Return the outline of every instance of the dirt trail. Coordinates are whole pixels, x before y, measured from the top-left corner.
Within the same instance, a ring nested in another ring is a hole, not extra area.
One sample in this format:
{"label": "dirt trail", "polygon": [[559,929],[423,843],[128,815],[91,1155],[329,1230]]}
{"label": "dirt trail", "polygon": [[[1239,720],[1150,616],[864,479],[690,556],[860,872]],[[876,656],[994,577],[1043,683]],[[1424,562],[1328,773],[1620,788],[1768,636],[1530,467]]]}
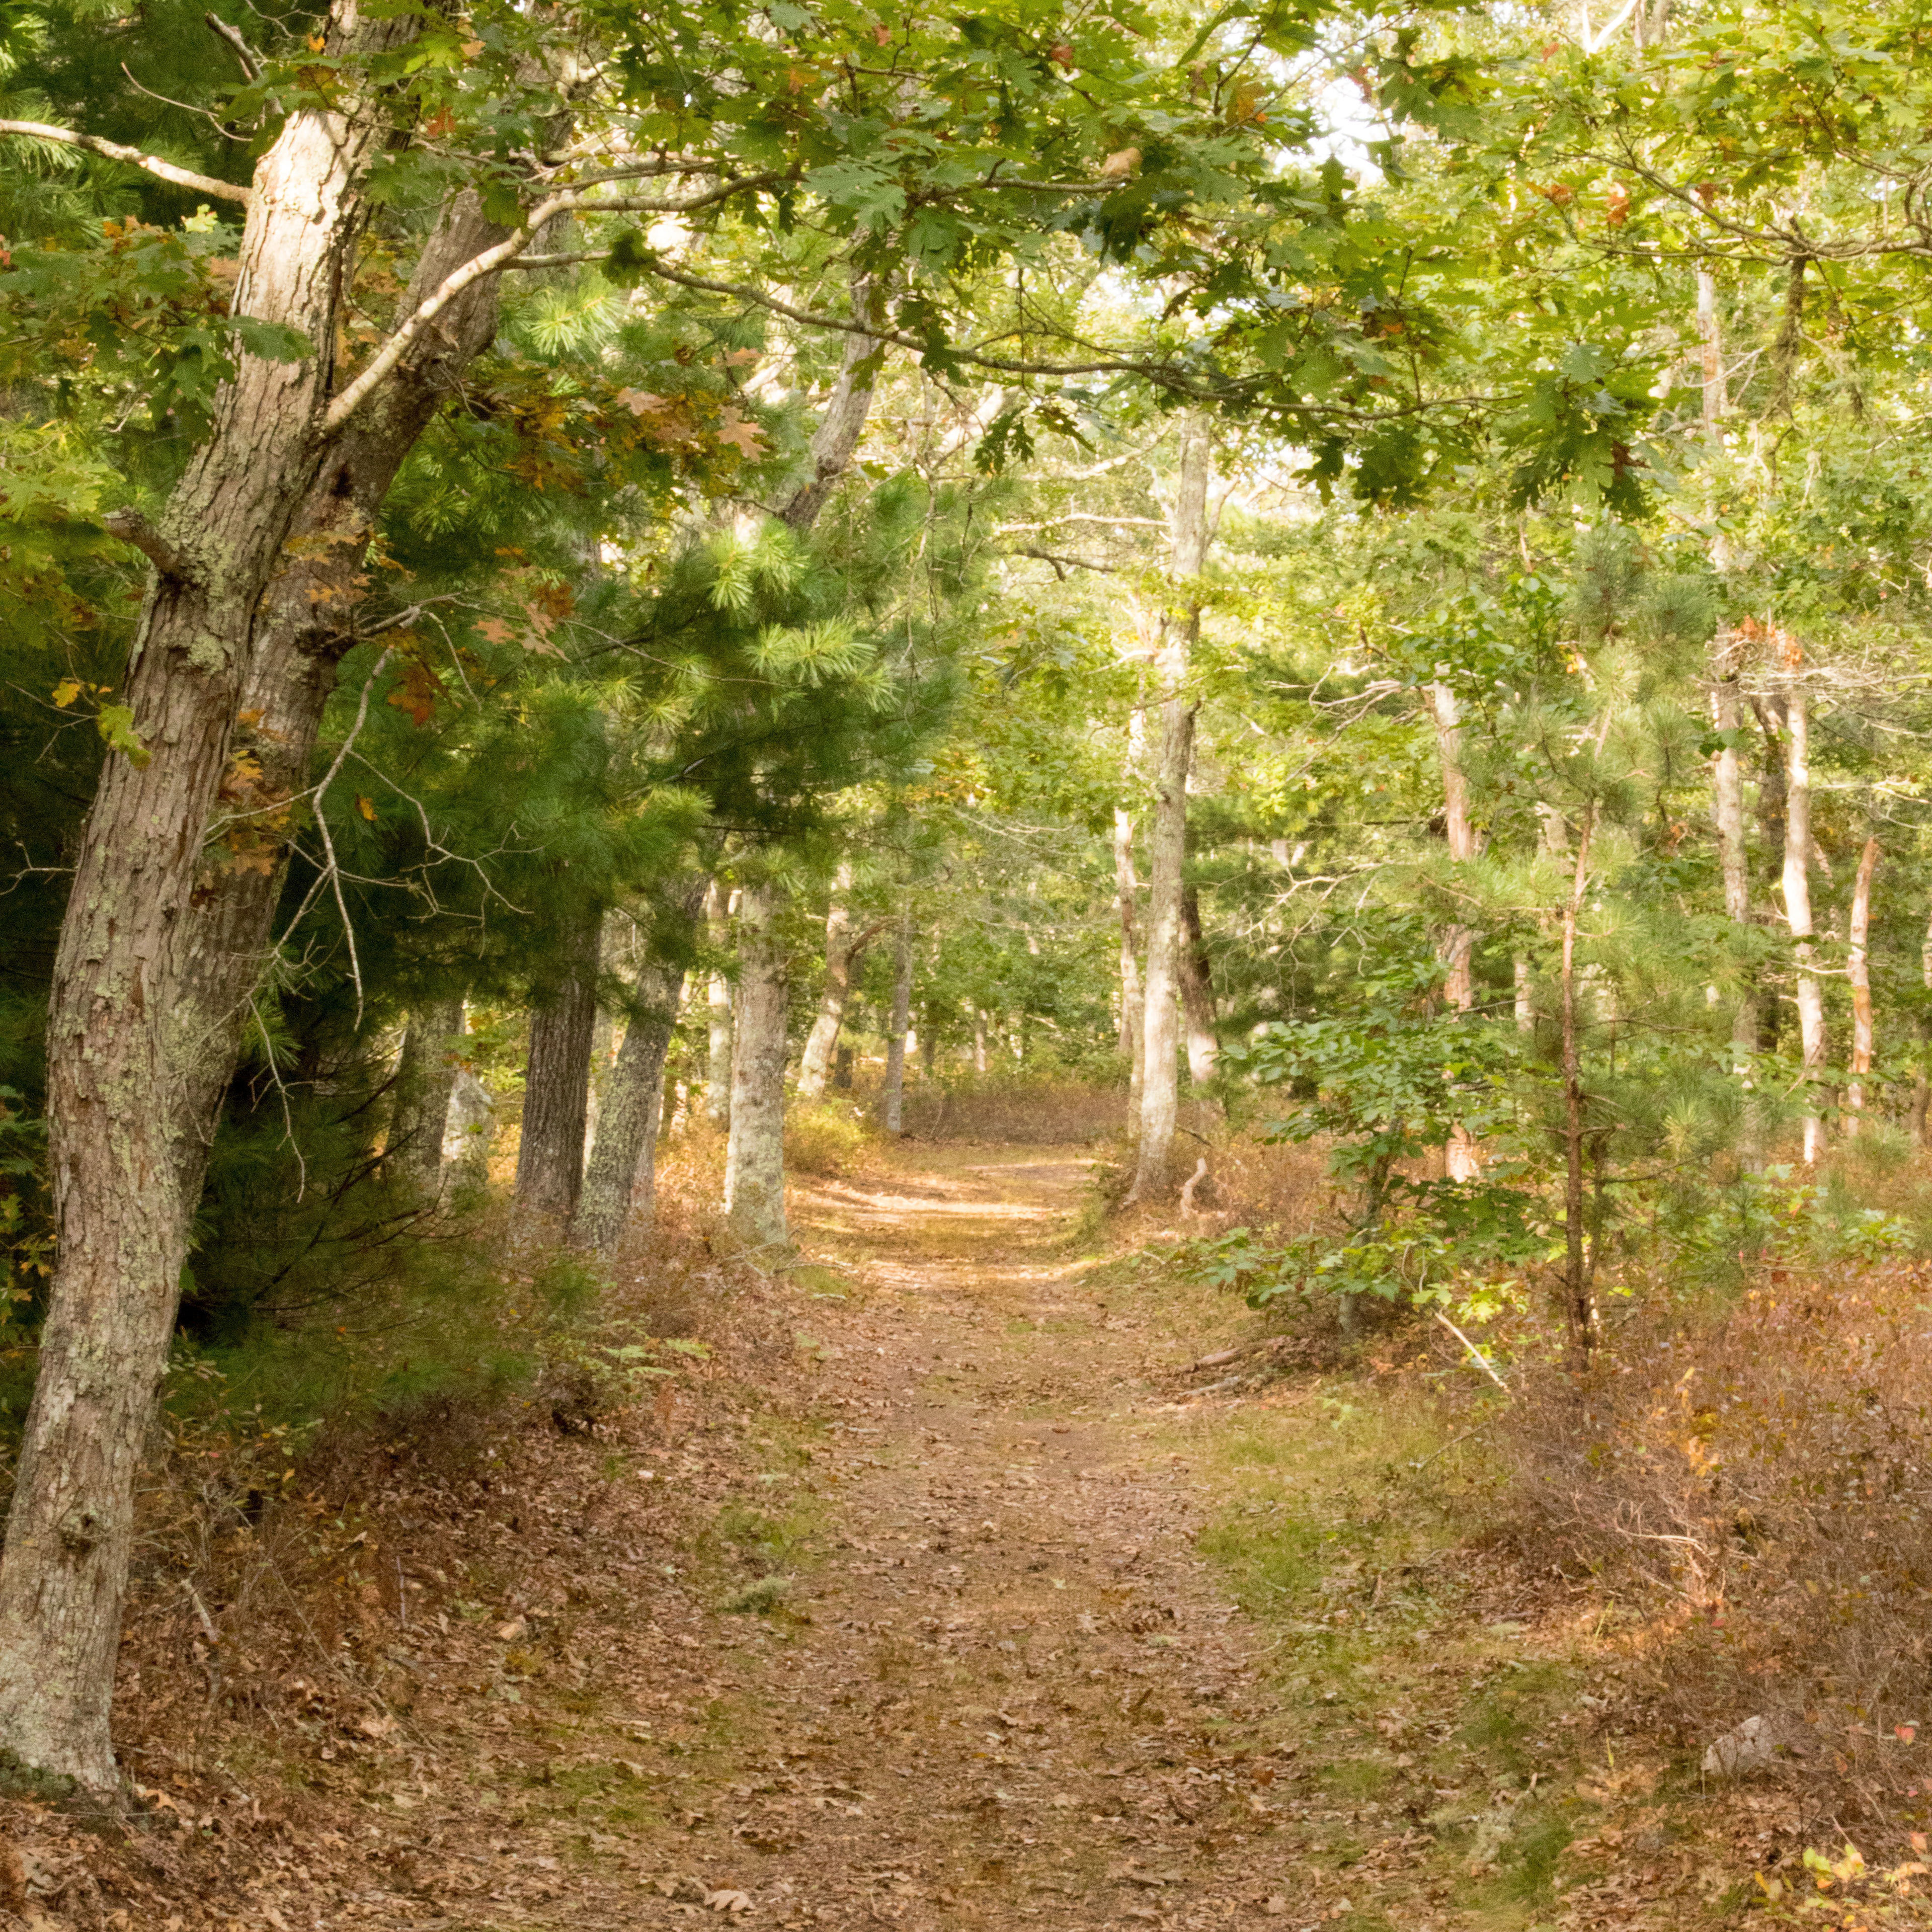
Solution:
{"label": "dirt trail", "polygon": [[[808,1251],[851,1267],[862,1287],[854,1306],[827,1300],[826,1402],[837,1418],[818,1466],[838,1500],[795,1604],[810,1622],[746,1632],[731,1659],[742,1741],[680,1792],[688,1826],[657,1851],[668,1876],[688,1873],[710,1891],[743,1890],[764,1923],[964,1927],[1048,1918],[1060,1926],[1217,1926],[1282,1911],[1287,1846],[1274,1843],[1270,1709],[1250,1668],[1250,1635],[1192,1552],[1196,1509],[1181,1457],[1150,1443],[1171,1352],[1110,1313],[1067,1240],[1090,1176],[1084,1159],[1049,1150],[928,1151],[921,1168],[883,1182],[822,1184],[798,1202],[797,1229]],[[696,1909],[695,1885],[660,1910]]]}

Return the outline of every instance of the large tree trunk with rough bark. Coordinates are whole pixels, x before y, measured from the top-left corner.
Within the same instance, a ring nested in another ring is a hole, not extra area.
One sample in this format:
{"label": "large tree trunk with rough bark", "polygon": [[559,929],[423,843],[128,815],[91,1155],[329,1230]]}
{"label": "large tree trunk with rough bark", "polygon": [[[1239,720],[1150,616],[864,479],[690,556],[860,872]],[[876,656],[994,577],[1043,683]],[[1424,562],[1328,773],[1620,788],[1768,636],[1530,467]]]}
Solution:
{"label": "large tree trunk with rough bark", "polygon": [[[1784,731],[1786,812],[1783,882],[1787,923],[1792,936],[1806,1099],[1803,1126],[1803,1157],[1808,1165],[1816,1165],[1824,1149],[1823,1123],[1819,1111],[1817,1073],[1827,1057],[1822,988],[1814,969],[1811,944],[1814,926],[1809,889],[1809,863],[1812,844],[1808,748],[1808,698],[1802,685],[1794,682],[1786,700]],[[1786,654],[1796,669],[1796,646],[1789,646]]]}
{"label": "large tree trunk with rough bark", "polygon": [[385,1172],[420,1194],[433,1196],[439,1189],[455,1067],[454,1060],[464,1030],[464,1001],[460,998],[429,1003],[410,1014],[398,1066],[384,1158]]}
{"label": "large tree trunk with rough bark", "polygon": [[770,1251],[788,1246],[783,1142],[784,1072],[788,1058],[786,964],[777,927],[781,900],[778,888],[768,882],[742,888],[739,910],[739,976],[735,1001],[732,1082],[724,1203],[728,1225],[739,1240],[750,1250]]}
{"label": "large tree trunk with rough bark", "polygon": [[826,976],[820,1004],[802,1056],[796,1095],[802,1101],[821,1100],[833,1064],[854,973],[866,947],[878,928],[875,926],[854,932],[848,902],[853,884],[852,868],[848,861],[838,867],[826,925]]}
{"label": "large tree trunk with rough bark", "polygon": [[1184,887],[1182,904],[1183,931],[1178,971],[1190,1084],[1197,1088],[1204,1086],[1212,1078],[1220,1055],[1210,967],[1201,919],[1198,890],[1190,884]]}
{"label": "large tree trunk with rough bark", "polygon": [[[648,958],[638,974],[634,1006],[609,1078],[581,1194],[569,1232],[572,1244],[608,1254],[618,1246],[628,1226],[649,1224],[655,1210],[655,1153],[664,1112],[664,1070],[682,995],[686,970],[682,963]],[[685,922],[695,922],[708,897],[709,880],[694,880],[676,902],[675,910]]]}
{"label": "large tree trunk with rough bark", "polygon": [[[110,520],[154,565],[124,691],[143,754],[109,757],[82,839],[52,979],[50,1012],[48,1119],[58,1256],[0,1568],[0,1748],[30,1765],[106,1789],[116,1776],[108,1724],[138,1461],[161,1376],[206,1154],[185,1144],[183,1090],[226,1082],[189,1075],[200,1048],[181,1025],[183,924],[197,886],[231,856],[203,848],[254,662],[260,606],[324,452],[316,434],[329,397],[338,320],[364,214],[363,176],[389,130],[388,117],[350,86],[329,112],[307,107],[292,115],[256,166],[240,249],[233,313],[298,331],[316,352],[284,362],[244,352],[215,398],[209,433],[190,460],[155,528],[130,512]],[[350,60],[405,44],[417,30],[411,17],[368,20],[344,4],[326,29],[328,55]]]}
{"label": "large tree trunk with rough bark", "polygon": [[1852,1005],[1853,1044],[1845,1133],[1856,1136],[1866,1100],[1868,1082],[1873,1068],[1874,1050],[1874,1012],[1868,964],[1868,946],[1872,880],[1882,851],[1877,838],[1868,838],[1860,857],[1850,909],[1847,971]]}
{"label": "large tree trunk with rough bark", "polygon": [[887,1058],[881,1098],[881,1111],[885,1131],[896,1137],[903,1132],[903,1096],[907,1035],[909,1029],[914,962],[911,920],[909,910],[901,912],[896,940],[894,992],[888,1033]]}
{"label": "large tree trunk with rough bark", "polygon": [[1186,691],[1192,647],[1198,632],[1200,606],[1194,584],[1202,571],[1207,546],[1207,494],[1210,452],[1206,425],[1191,415],[1182,424],[1175,500],[1170,521],[1171,573],[1177,595],[1163,614],[1156,672],[1160,686],[1162,728],[1150,844],[1150,871],[1148,954],[1144,991],[1144,1060],[1138,1158],[1129,1201],[1159,1196],[1168,1190],[1178,1109],[1178,995],[1184,926],[1183,904],[1186,837],[1187,784],[1192,761],[1196,706]]}
{"label": "large tree trunk with rough bark", "polygon": [[516,1199],[526,1208],[568,1217],[577,1208],[584,1174],[591,1054],[597,1018],[596,998],[602,911],[594,905],[578,909],[562,934],[559,976],[531,1012],[524,1111],[514,1186]]}

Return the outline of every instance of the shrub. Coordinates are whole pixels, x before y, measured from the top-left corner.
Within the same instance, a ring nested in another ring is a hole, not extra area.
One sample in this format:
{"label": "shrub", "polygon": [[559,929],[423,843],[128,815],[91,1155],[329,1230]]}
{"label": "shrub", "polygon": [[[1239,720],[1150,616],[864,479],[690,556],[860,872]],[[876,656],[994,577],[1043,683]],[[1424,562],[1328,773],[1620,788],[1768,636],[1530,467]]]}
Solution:
{"label": "shrub", "polygon": [[836,1100],[788,1108],[784,1126],[784,1151],[788,1169],[796,1173],[832,1176],[847,1171],[860,1161],[874,1136],[855,1102]]}

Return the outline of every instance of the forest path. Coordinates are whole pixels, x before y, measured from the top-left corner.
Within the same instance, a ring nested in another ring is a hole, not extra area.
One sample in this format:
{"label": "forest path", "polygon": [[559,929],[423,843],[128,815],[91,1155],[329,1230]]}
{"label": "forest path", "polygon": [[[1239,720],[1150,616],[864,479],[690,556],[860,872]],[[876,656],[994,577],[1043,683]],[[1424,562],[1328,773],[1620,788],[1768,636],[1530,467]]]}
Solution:
{"label": "forest path", "polygon": [[[790,1519],[775,1498],[784,1474],[767,1472],[768,1520],[751,1526],[796,1581],[770,1616],[712,1615],[689,1662],[709,1700],[685,1768],[668,1771],[655,1824],[632,1825],[622,1862],[652,1878],[641,1907],[606,1862],[566,1924],[600,1894],[614,1924],[731,1910],[742,1892],[762,1924],[986,1928],[1039,1920],[1068,1928],[1392,1922],[1304,1863],[1300,1805],[1283,1802],[1294,1730],[1256,1669],[1267,1633],[1240,1612],[1194,1546],[1204,1511],[1174,1400],[1174,1371],[1202,1342],[1198,1304],[1168,1322],[1111,1274],[1075,1246],[1091,1160],[1070,1149],[905,1148],[885,1173],[794,1187],[794,1229],[809,1253],[836,1266],[803,1274],[823,1294],[818,1414],[836,1418],[809,1448],[812,1490]],[[1404,1932],[1432,1923],[1405,1910]]]}

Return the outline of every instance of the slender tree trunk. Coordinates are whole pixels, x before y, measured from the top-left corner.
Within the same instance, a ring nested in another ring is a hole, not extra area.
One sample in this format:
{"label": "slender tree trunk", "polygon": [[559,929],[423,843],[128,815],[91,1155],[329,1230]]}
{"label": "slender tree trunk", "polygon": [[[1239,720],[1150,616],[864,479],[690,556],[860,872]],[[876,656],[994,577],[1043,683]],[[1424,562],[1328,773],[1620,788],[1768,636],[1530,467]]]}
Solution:
{"label": "slender tree trunk", "polygon": [[1220,1054],[1210,969],[1202,926],[1198,892],[1192,884],[1184,886],[1182,901],[1182,941],[1178,965],[1190,1084],[1198,1089],[1212,1079]]}
{"label": "slender tree trunk", "polygon": [[938,1036],[932,1013],[928,1008],[918,1030],[922,1081],[928,1084],[934,1078]]}
{"label": "slender tree trunk", "polygon": [[460,998],[430,1003],[410,1015],[397,1072],[384,1160],[386,1171],[421,1194],[431,1196],[438,1190],[455,1067],[453,1057],[464,1030],[464,1001]]}
{"label": "slender tree trunk", "polygon": [[1566,1157],[1564,1299],[1572,1363],[1579,1370],[1587,1367],[1598,1343],[1598,1321],[1585,1247],[1585,1188],[1583,1174],[1585,1112],[1578,1035],[1575,950],[1579,919],[1587,884],[1588,857],[1595,812],[1594,802],[1585,809],[1580,833],[1571,892],[1564,908],[1561,959],[1561,1027],[1565,1110],[1564,1148]]}
{"label": "slender tree trunk", "polygon": [[[620,1246],[628,1226],[650,1225],[655,1209],[655,1153],[664,1112],[664,1067],[683,993],[686,971],[683,964],[647,956],[636,977],[635,1004],[612,1072],[570,1234],[571,1244],[608,1254]],[[708,896],[710,881],[697,879],[680,895],[674,909],[686,923],[697,921]]]}
{"label": "slender tree trunk", "polygon": [[[988,1071],[987,1034],[986,1018],[983,1010],[976,1006],[974,1010],[974,1063],[976,1075],[983,1077]],[[1928,985],[1932,985],[1932,980],[1928,980]]]}
{"label": "slender tree trunk", "polygon": [[1856,878],[1850,911],[1847,972],[1852,1006],[1853,1040],[1848,1115],[1844,1129],[1848,1137],[1856,1136],[1866,1098],[1866,1087],[1874,1064],[1874,1017],[1868,955],[1872,879],[1882,851],[1878,840],[1872,837],[1864,846]]}
{"label": "slender tree trunk", "polygon": [[[1430,702],[1438,744],[1444,791],[1447,838],[1451,861],[1460,866],[1477,856],[1477,840],[1468,813],[1467,783],[1461,756],[1462,732],[1458,701],[1449,686],[1437,682],[1429,688]],[[1474,929],[1458,921],[1446,928],[1442,943],[1442,956],[1445,962],[1444,996],[1450,1008],[1466,1014],[1474,1005],[1473,964]],[[1466,1127],[1459,1121],[1452,1126],[1445,1153],[1445,1168],[1450,1178],[1460,1182],[1474,1179],[1480,1171],[1480,1154]]]}
{"label": "slender tree trunk", "polygon": [[1132,819],[1124,808],[1114,808],[1113,844],[1117,906],[1120,928],[1120,1049],[1130,1064],[1130,1121],[1138,1126],[1145,1065],[1144,1009],[1138,964],[1136,910],[1138,888],[1134,867]]}
{"label": "slender tree trunk", "polygon": [[1922,985],[1928,998],[1918,1023],[1919,1058],[1913,1085],[1911,1128],[1915,1146],[1923,1150],[1928,1144],[1928,1121],[1932,1120],[1932,1067],[1928,1067],[1928,1059],[1932,1059],[1932,921],[1929,921],[1922,944]]}
{"label": "slender tree trunk", "polygon": [[576,1210],[584,1173],[591,1052],[596,1028],[602,910],[592,907],[578,914],[564,940],[563,972],[558,982],[531,1012],[525,1097],[514,1189],[517,1200],[527,1208],[567,1217]]}
{"label": "slender tree trunk", "polygon": [[889,1031],[886,1064],[881,1099],[884,1125],[887,1132],[897,1137],[902,1131],[904,1072],[914,978],[914,959],[910,908],[902,911],[896,940],[896,968],[893,999]]}
{"label": "slender tree trunk", "polygon": [[[733,1052],[732,990],[730,980],[723,972],[712,971],[706,979],[708,1014],[706,1111],[711,1120],[721,1126],[728,1122]],[[708,890],[704,910],[710,945],[722,955],[729,946],[730,895],[715,878]]]}
{"label": "slender tree trunk", "polygon": [[[1802,685],[1794,682],[1785,702],[1786,810],[1783,885],[1788,926],[1794,944],[1796,992],[1807,1098],[1803,1130],[1803,1158],[1808,1165],[1816,1165],[1823,1149],[1823,1124],[1818,1111],[1817,1074],[1827,1058],[1825,1020],[1820,984],[1814,969],[1812,940],[1814,928],[1808,870],[1812,844],[1808,748],[1808,698]],[[1795,656],[1796,646],[1787,647],[1787,656]]]}
{"label": "slender tree trunk", "polygon": [[820,1004],[803,1052],[796,1091],[800,1100],[813,1102],[822,1099],[835,1054],[856,966],[878,928],[874,926],[854,934],[847,903],[853,884],[852,868],[848,861],[838,866],[826,925],[826,976]]}
{"label": "slender tree trunk", "polygon": [[[1750,890],[1741,766],[1736,741],[1742,721],[1736,674],[1722,668],[1730,651],[1720,644],[1720,672],[1711,692],[1713,725],[1723,741],[1713,760],[1713,801],[1726,918],[1741,930],[1749,926]],[[1739,992],[1733,1010],[1732,1034],[1735,1060],[1742,1066],[1756,1046],[1757,1029],[1756,1000],[1748,985]]]}
{"label": "slender tree trunk", "polygon": [[[110,527],[141,546],[154,566],[124,686],[142,755],[110,754],[83,832],[56,957],[50,1006],[48,1118],[58,1258],[0,1567],[0,1747],[27,1764],[104,1790],[115,1781],[109,1716],[140,1450],[154,1412],[206,1150],[184,1146],[179,926],[209,860],[203,848],[252,664],[260,603],[322,454],[316,434],[334,374],[332,354],[350,258],[362,224],[364,174],[390,131],[388,116],[350,84],[328,110],[306,106],[292,115],[256,167],[232,302],[236,316],[291,327],[317,348],[302,360],[276,361],[243,352],[212,401],[212,421],[154,529],[133,512],[110,518]],[[412,18],[368,20],[345,4],[325,28],[326,53],[350,62],[406,44],[417,30]]]}
{"label": "slender tree trunk", "polygon": [[1720,320],[1718,313],[1714,278],[1708,271],[1700,269],[1696,274],[1697,326],[1701,343],[1702,419],[1706,440],[1714,444],[1720,434],[1720,424],[1728,409]]}
{"label": "slender tree trunk", "polygon": [[1183,422],[1175,502],[1171,520],[1171,572],[1176,593],[1163,614],[1156,670],[1162,688],[1162,730],[1150,846],[1150,870],[1148,946],[1144,996],[1144,1060],[1138,1160],[1128,1201],[1162,1194],[1168,1189],[1178,1109],[1178,995],[1184,930],[1183,899],[1186,837],[1187,783],[1191,766],[1196,709],[1186,690],[1192,647],[1199,630],[1200,603],[1194,584],[1203,568],[1207,542],[1206,500],[1210,454],[1205,424],[1192,415]]}
{"label": "slender tree trunk", "polygon": [[739,914],[739,976],[734,1013],[733,1070],[724,1202],[728,1225],[737,1239],[751,1250],[772,1250],[788,1246],[783,1136],[784,1072],[788,1059],[786,962],[778,928],[782,897],[776,885],[765,883],[741,888]]}
{"label": "slender tree trunk", "polygon": [[1519,954],[1514,961],[1514,1020],[1518,1031],[1526,1034],[1534,1033],[1535,1024],[1531,964],[1528,958]]}

